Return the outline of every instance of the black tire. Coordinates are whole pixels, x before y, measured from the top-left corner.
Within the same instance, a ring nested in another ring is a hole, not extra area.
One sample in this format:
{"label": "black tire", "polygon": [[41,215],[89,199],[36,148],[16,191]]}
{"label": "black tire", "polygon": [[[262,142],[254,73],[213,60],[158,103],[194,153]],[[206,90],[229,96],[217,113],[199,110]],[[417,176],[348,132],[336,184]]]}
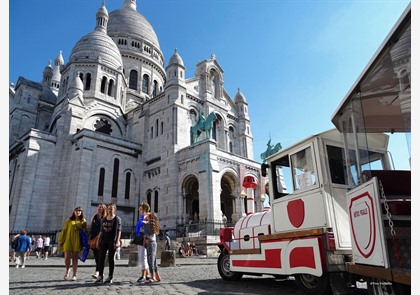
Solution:
{"label": "black tire", "polygon": [[305,294],[312,295],[328,295],[332,294],[329,282],[329,277],[328,273],[324,273],[320,278],[316,276],[307,274],[295,274],[295,281],[301,291],[302,290]]}
{"label": "black tire", "polygon": [[386,280],[374,279],[374,278],[368,281],[368,294],[371,295],[407,295],[411,294],[411,286],[409,286],[392,282],[384,281]]}
{"label": "black tire", "polygon": [[243,274],[242,273],[234,272],[230,271],[230,256],[222,252],[219,256],[217,265],[219,274],[224,280],[231,281],[237,281],[242,278]]}

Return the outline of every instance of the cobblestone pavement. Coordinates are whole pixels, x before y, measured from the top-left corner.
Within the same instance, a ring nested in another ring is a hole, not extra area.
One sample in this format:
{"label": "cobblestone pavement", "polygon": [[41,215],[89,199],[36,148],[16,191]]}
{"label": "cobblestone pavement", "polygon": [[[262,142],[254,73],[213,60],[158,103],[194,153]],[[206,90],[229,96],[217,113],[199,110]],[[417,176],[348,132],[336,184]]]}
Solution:
{"label": "cobblestone pavement", "polygon": [[[77,273],[77,281],[64,281],[63,277],[65,270],[63,257],[52,257],[45,261],[32,258],[25,263],[27,267],[15,269],[13,262],[9,262],[9,294],[55,294],[61,295],[68,294],[105,294],[109,295],[118,294],[163,294],[167,295],[190,294],[222,294],[226,295],[253,294],[261,294],[268,295],[272,294],[297,295],[304,295],[296,286],[294,281],[290,280],[283,281],[275,279],[271,276],[256,277],[252,276],[245,276],[237,282],[224,281],[217,272],[217,258],[180,258],[176,260],[176,267],[158,267],[162,278],[161,282],[142,285],[135,283],[139,276],[139,267],[128,267],[128,260],[117,260],[114,275],[114,283],[110,285],[95,285],[91,276],[94,272],[94,259],[89,259],[84,263],[79,262],[79,267]],[[106,266],[104,276],[108,275],[108,270]]]}

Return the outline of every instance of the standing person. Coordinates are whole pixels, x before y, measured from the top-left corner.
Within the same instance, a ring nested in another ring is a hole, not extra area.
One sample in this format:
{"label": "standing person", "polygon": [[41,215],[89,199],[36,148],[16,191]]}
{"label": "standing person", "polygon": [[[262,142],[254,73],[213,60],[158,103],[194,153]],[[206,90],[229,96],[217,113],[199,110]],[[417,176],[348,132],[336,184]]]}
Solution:
{"label": "standing person", "polygon": [[36,255],[36,258],[39,258],[42,253],[43,248],[44,244],[44,241],[41,235],[39,235],[38,239],[36,241],[36,247],[35,251]]}
{"label": "standing person", "polygon": [[116,204],[112,203],[107,206],[107,216],[102,219],[98,242],[97,242],[99,250],[99,275],[95,282],[96,283],[103,283],[103,274],[106,254],[108,250],[109,273],[108,277],[105,281],[105,283],[113,284],[113,276],[115,265],[115,254],[116,250],[121,244],[120,237],[121,239],[121,218],[116,215]]}
{"label": "standing person", "polygon": [[13,236],[10,244],[12,249],[12,255],[9,259],[9,261],[17,262],[16,261],[16,254],[17,238],[18,238],[20,234],[16,234],[18,235]]}
{"label": "standing person", "polygon": [[[90,241],[92,241],[99,236],[101,225],[101,220],[105,217],[107,216],[107,208],[105,204],[101,203],[99,203],[97,208],[97,212],[92,218],[90,222],[89,233],[88,232],[89,240]],[[96,242],[94,247],[92,249],[92,245],[93,244],[89,243],[93,252],[95,261],[95,273],[91,276],[95,279],[98,279],[99,275],[99,250],[96,246]]]}
{"label": "standing person", "polygon": [[165,250],[170,250],[171,239],[170,238],[168,231],[166,231],[164,236],[165,238]]}
{"label": "standing person", "polygon": [[72,279],[73,281],[77,280],[76,276],[78,264],[78,256],[79,252],[83,249],[80,238],[80,230],[87,231],[87,223],[84,217],[83,211],[81,207],[76,207],[73,212],[71,216],[67,218],[60,233],[58,240],[59,244],[58,243],[59,248],[64,254],[65,263],[66,271],[64,276],[64,280],[68,280],[69,276],[70,268],[70,260],[72,260],[72,266],[73,274]]}
{"label": "standing person", "polygon": [[[144,238],[142,242],[141,240],[140,243],[141,244],[137,244],[139,265],[140,265],[141,274],[138,280],[136,281],[139,283],[143,283],[149,280],[148,273],[149,266],[147,260],[147,251],[143,244],[144,242]],[[144,237],[144,233],[143,222],[145,215],[149,214],[150,212],[150,206],[146,203],[143,202],[139,207],[139,211],[140,217],[136,227],[135,233],[138,237],[142,236]]]}
{"label": "standing person", "polygon": [[23,230],[17,238],[16,253],[17,253],[16,268],[19,268],[19,262],[20,260],[21,268],[25,268],[25,255],[31,248],[31,240],[29,236],[27,236],[27,231]]}
{"label": "standing person", "polygon": [[24,258],[28,260],[32,251],[34,246],[35,246],[36,240],[34,235],[31,235],[30,238],[31,242],[31,246],[29,250],[26,253],[26,257]]}
{"label": "standing person", "polygon": [[145,216],[143,223],[144,231],[144,245],[147,250],[147,257],[150,273],[150,279],[145,282],[147,283],[160,282],[161,279],[157,267],[156,255],[157,253],[157,246],[156,237],[159,232],[159,224],[157,216],[153,211]]}
{"label": "standing person", "polygon": [[44,241],[43,250],[43,254],[44,258],[42,259],[47,260],[48,258],[48,257],[50,249],[50,237],[46,235],[44,235]]}

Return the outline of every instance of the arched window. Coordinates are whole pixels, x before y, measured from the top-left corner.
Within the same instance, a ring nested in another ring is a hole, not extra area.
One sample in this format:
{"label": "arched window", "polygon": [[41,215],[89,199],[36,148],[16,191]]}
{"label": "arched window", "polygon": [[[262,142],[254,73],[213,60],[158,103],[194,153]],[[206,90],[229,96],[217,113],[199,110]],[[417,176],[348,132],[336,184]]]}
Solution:
{"label": "arched window", "polygon": [[101,82],[101,87],[100,91],[101,93],[105,93],[106,83],[107,83],[107,79],[104,75]]}
{"label": "arched window", "polygon": [[158,82],[155,80],[154,79],[153,86],[153,96],[156,96],[157,94]]}
{"label": "arched window", "polygon": [[157,195],[159,195],[158,191],[155,191],[154,194],[155,195],[154,198],[154,212],[157,213],[158,213],[159,210],[158,205],[159,204],[158,199],[159,196]]}
{"label": "arched window", "polygon": [[147,202],[149,205],[150,207],[151,205],[151,191],[148,191],[147,194]]}
{"label": "arched window", "polygon": [[99,132],[110,135],[112,132],[112,126],[108,121],[108,120],[101,118],[95,122],[94,127],[96,132]]}
{"label": "arched window", "polygon": [[79,73],[79,77],[82,82],[85,80],[83,79],[84,77],[83,73]]}
{"label": "arched window", "polygon": [[142,84],[142,92],[148,94],[149,94],[149,76],[146,74],[143,75]]}
{"label": "arched window", "polygon": [[103,168],[101,168],[99,172],[99,176],[98,191],[98,196],[103,196],[104,191],[105,175],[105,169]]}
{"label": "arched window", "polygon": [[113,96],[114,80],[110,79],[108,87],[108,94],[109,96]]}
{"label": "arched window", "polygon": [[131,70],[130,72],[129,83],[129,89],[137,90],[138,74],[139,73],[135,70]]}
{"label": "arched window", "polygon": [[232,153],[233,153],[233,144],[230,140],[229,145],[229,152]]}
{"label": "arched window", "polygon": [[212,127],[212,139],[216,140],[217,142],[217,122],[216,124],[217,118],[214,122],[213,120]]}
{"label": "arched window", "polygon": [[86,79],[85,90],[90,90],[91,84],[91,75],[89,72],[86,76]]}
{"label": "arched window", "polygon": [[131,177],[131,173],[129,172],[126,173],[125,190],[125,199],[129,199],[130,197],[130,189]]}
{"label": "arched window", "polygon": [[118,190],[118,184],[119,166],[119,159],[114,159],[113,175],[112,186],[112,190],[111,197],[113,198],[117,198]]}

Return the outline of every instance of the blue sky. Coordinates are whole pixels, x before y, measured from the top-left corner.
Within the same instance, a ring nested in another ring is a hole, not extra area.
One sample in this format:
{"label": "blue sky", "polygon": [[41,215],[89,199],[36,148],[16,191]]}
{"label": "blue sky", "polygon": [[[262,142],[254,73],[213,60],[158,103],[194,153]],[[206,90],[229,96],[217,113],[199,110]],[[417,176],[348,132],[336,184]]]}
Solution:
{"label": "blue sky", "polygon": [[[286,147],[309,136],[334,127],[331,121],[332,114],[377,50],[410,1],[404,0],[360,1],[238,0],[182,0],[178,1],[162,0],[137,0],[137,9],[154,27],[165,58],[165,68],[176,47],[184,62],[187,78],[193,77],[197,62],[210,58],[213,52],[224,71],[224,86],[233,100],[239,86],[248,101],[251,127],[254,138],[254,160],[259,161],[269,139]],[[77,41],[94,30],[96,13],[103,0],[11,0],[9,4],[9,82],[16,83],[19,76],[35,81],[41,81],[43,69],[62,49],[65,62]],[[390,139],[396,169],[409,169],[408,154],[404,136]],[[124,0],[106,0],[106,6],[109,12],[122,7]]]}

